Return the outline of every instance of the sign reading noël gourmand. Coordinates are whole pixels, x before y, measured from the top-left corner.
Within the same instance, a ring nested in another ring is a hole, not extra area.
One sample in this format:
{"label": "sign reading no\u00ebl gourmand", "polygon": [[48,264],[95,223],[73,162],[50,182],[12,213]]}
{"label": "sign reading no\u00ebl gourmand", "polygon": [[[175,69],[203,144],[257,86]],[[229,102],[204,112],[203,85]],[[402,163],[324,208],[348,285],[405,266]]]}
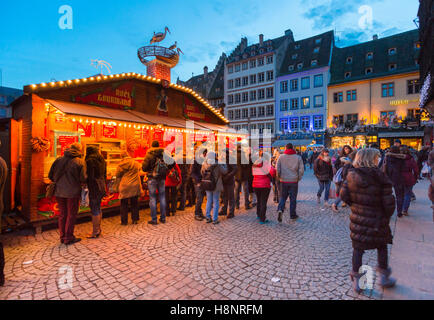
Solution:
{"label": "sign reading no\u00ebl gourmand", "polygon": [[73,102],[82,103],[99,106],[106,107],[121,109],[133,109],[135,106],[135,87],[131,81],[122,81],[107,85],[106,87],[99,88],[92,91],[79,94],[71,97]]}
{"label": "sign reading no\u00ebl gourmand", "polygon": [[198,121],[205,122],[211,122],[211,120],[199,107],[195,105],[186,97],[184,97],[184,117],[188,120]]}

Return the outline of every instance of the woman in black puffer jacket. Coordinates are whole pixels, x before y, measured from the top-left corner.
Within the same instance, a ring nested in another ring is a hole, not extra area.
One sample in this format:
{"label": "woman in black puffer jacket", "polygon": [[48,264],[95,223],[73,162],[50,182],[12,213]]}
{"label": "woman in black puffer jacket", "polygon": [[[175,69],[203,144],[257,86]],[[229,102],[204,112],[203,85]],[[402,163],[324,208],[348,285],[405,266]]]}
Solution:
{"label": "woman in black puffer jacket", "polygon": [[365,250],[377,249],[378,253],[378,266],[377,270],[381,276],[381,285],[384,287],[391,287],[395,285],[396,279],[390,278],[391,270],[388,266],[388,252],[387,245],[392,243],[392,235],[389,223],[395,209],[395,199],[392,193],[392,184],[386,175],[377,167],[380,153],[377,149],[368,148],[359,150],[353,163],[354,168],[349,170],[347,176],[340,193],[341,199],[351,206],[350,224],[351,236],[353,248],[353,269],[351,273],[354,290],[360,293],[359,279],[364,275],[359,273],[360,268],[362,265],[362,258]]}
{"label": "woman in black puffer jacket", "polygon": [[333,178],[333,169],[331,159],[329,155],[329,149],[323,149],[318,157],[314,162],[314,173],[318,180],[319,188],[317,195],[317,201],[319,205],[321,202],[321,197],[324,190],[325,192],[324,198],[326,206],[328,203],[330,192],[330,188],[331,182]]}

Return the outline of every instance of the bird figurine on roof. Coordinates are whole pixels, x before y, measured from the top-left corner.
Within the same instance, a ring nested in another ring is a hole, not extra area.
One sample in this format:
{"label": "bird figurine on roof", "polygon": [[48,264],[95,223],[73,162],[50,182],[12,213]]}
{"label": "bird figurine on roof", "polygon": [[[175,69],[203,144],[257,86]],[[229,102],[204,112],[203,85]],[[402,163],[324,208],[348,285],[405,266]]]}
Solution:
{"label": "bird figurine on roof", "polygon": [[167,34],[167,32],[171,33],[168,27],[165,27],[165,32],[163,33],[164,32],[155,33],[154,31],[154,34],[149,44],[158,43],[162,41],[166,38]]}
{"label": "bird figurine on roof", "polygon": [[177,52],[179,56],[180,53],[184,54],[182,50],[179,48],[177,48]]}
{"label": "bird figurine on roof", "polygon": [[171,50],[175,50],[177,47],[177,41],[175,41],[175,43],[171,46],[168,48]]}

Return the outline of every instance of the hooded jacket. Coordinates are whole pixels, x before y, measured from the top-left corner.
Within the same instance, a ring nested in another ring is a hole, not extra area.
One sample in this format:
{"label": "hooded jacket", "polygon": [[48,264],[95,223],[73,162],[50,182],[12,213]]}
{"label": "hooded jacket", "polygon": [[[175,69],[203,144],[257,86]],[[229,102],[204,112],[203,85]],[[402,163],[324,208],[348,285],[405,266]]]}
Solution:
{"label": "hooded jacket", "polygon": [[294,150],[286,150],[284,154],[280,156],[277,162],[276,173],[278,178],[281,183],[298,183],[302,179],[304,172],[304,165],[302,160],[300,156],[298,156]]}
{"label": "hooded jacket", "polygon": [[390,218],[393,214],[395,210],[395,198],[392,193],[392,184],[385,174],[379,168],[354,168],[349,170],[347,177],[340,191],[340,196],[343,201],[351,206],[350,225],[351,236],[353,248],[363,250],[376,249],[385,245],[392,243],[392,234],[389,226]]}
{"label": "hooded jacket", "polygon": [[89,146],[86,151],[87,155],[85,161],[86,161],[87,175],[87,184],[89,191],[89,197],[96,199],[104,197],[106,194],[106,178],[107,174],[106,167],[106,162],[100,153],[99,153],[97,148],[93,146]]}
{"label": "hooded jacket", "polygon": [[53,182],[57,181],[54,196],[61,198],[79,198],[81,194],[82,184],[86,183],[87,177],[85,161],[82,158],[82,153],[76,149],[70,148],[64,152],[64,156],[55,160],[50,169],[48,177]]}
{"label": "hooded jacket", "polygon": [[393,186],[398,186],[403,184],[404,183],[403,178],[401,174],[402,169],[403,170],[405,159],[405,155],[396,153],[386,153],[384,162],[385,170],[384,170],[389,179],[392,181]]}
{"label": "hooded jacket", "polygon": [[[148,177],[152,179],[151,175],[157,160],[158,159],[164,159],[164,149],[162,148],[156,147],[158,148],[150,148],[147,153],[145,158],[142,164],[142,170],[148,174]],[[174,161],[171,165],[167,165],[169,170],[170,170],[175,166],[175,162]],[[158,179],[161,180],[165,180],[166,178],[167,177],[162,177]]]}
{"label": "hooded jacket", "polygon": [[403,183],[407,186],[414,186],[417,182],[418,177],[419,173],[419,170],[416,162],[412,156],[407,154],[405,157],[404,164],[401,170],[401,175],[403,179]]}
{"label": "hooded jacket", "polygon": [[119,164],[117,169],[116,176],[116,180],[119,186],[118,188],[119,194],[119,199],[126,199],[140,196],[142,191],[141,179],[139,174],[141,169],[140,164],[133,159],[129,157],[127,157]]}
{"label": "hooded jacket", "polygon": [[331,159],[329,156],[329,161],[325,161],[321,154],[315,161],[314,164],[314,173],[315,175],[319,181],[331,181],[333,178],[333,169],[331,161]]}

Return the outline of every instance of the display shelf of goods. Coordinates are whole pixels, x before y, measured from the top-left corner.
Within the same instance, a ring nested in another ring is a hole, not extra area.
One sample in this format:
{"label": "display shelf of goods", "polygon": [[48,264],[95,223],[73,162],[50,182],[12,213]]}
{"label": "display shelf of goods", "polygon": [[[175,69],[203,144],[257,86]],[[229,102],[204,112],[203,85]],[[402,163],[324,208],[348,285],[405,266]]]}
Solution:
{"label": "display shelf of goods", "polygon": [[36,153],[44,152],[49,150],[50,148],[50,141],[46,138],[38,137],[34,137],[30,139],[30,142],[32,146],[32,151]]}

